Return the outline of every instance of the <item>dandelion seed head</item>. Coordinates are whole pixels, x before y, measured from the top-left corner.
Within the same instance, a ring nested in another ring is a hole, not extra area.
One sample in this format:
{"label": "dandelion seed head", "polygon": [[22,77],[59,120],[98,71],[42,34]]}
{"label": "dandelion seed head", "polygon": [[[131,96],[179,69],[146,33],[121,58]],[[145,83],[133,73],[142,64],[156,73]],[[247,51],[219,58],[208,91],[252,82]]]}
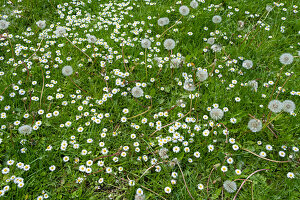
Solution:
{"label": "dandelion seed head", "polygon": [[151,41],[150,40],[145,38],[146,39],[142,39],[141,42],[141,46],[144,48],[149,48],[151,45]]}
{"label": "dandelion seed head", "polygon": [[285,65],[288,65],[292,63],[294,58],[292,54],[289,53],[285,53],[281,55],[279,59],[280,62]]}
{"label": "dandelion seed head", "polygon": [[248,123],[248,128],[253,132],[259,132],[262,128],[262,122],[260,120],[256,119],[251,119]]}
{"label": "dandelion seed head", "polygon": [[210,115],[212,119],[217,120],[222,119],[224,115],[224,114],[223,110],[222,110],[218,108],[214,108],[210,111]]}
{"label": "dandelion seed head", "polygon": [[237,190],[237,186],[235,182],[234,181],[226,180],[223,184],[224,189],[228,192],[231,193],[235,192]]}
{"label": "dandelion seed head", "polygon": [[242,66],[246,69],[251,69],[253,66],[253,62],[250,60],[245,60],[244,62],[243,60]]}
{"label": "dandelion seed head", "polygon": [[168,25],[170,21],[169,18],[165,17],[158,19],[158,24],[159,26],[163,26]]}
{"label": "dandelion seed head", "polygon": [[175,48],[175,41],[172,39],[166,39],[164,42],[164,46],[167,50],[171,50]]}
{"label": "dandelion seed head", "polygon": [[135,87],[133,87],[131,91],[132,95],[136,98],[142,97],[144,94],[143,90],[139,87],[137,86]]}
{"label": "dandelion seed head", "polygon": [[66,66],[62,68],[62,73],[64,76],[68,76],[72,75],[73,71],[73,68],[70,66]]}
{"label": "dandelion seed head", "polygon": [[282,107],[283,111],[290,113],[294,112],[295,108],[296,107],[294,102],[290,100],[286,100],[282,102]]}
{"label": "dandelion seed head", "polygon": [[190,9],[186,6],[184,5],[180,7],[179,10],[180,14],[184,16],[188,15],[190,11]]}
{"label": "dandelion seed head", "polygon": [[40,20],[36,22],[36,24],[39,28],[44,29],[46,26],[46,21],[44,20],[45,21]]}
{"label": "dandelion seed head", "polygon": [[273,100],[269,102],[268,107],[272,112],[277,113],[281,112],[281,111],[283,107],[282,103],[278,100]]}
{"label": "dandelion seed head", "polygon": [[9,27],[10,23],[11,22],[7,22],[6,20],[0,20],[0,29],[3,30],[7,29]]}
{"label": "dandelion seed head", "polygon": [[31,126],[27,125],[24,125],[18,128],[19,133],[25,135],[29,135],[32,131],[33,130]]}
{"label": "dandelion seed head", "polygon": [[216,16],[213,16],[212,21],[213,23],[217,23],[216,24],[221,22],[222,21],[222,17],[218,15],[214,15]]}
{"label": "dandelion seed head", "polygon": [[207,70],[206,70],[200,69],[202,70],[198,70],[196,73],[196,75],[199,80],[199,81],[203,82],[204,81],[208,78],[208,74]]}

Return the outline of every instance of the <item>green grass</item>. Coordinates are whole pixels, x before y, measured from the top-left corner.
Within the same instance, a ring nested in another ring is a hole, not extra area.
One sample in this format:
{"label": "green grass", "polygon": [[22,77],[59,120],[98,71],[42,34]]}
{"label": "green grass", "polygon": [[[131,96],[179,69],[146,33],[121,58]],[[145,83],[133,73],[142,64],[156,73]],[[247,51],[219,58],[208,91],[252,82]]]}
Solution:
{"label": "green grass", "polygon": [[[266,5],[273,5],[272,1],[262,0],[259,4],[250,0],[230,1],[208,1],[200,3],[197,9],[190,8],[190,14],[182,18],[178,10],[181,5],[172,0],[152,0],[157,5],[148,5],[146,1],[131,1],[125,8],[121,7],[122,0],[110,1],[115,3],[114,8],[108,7],[109,1],[80,1],[86,5],[68,5],[62,12],[63,0],[45,1],[33,0],[11,0],[12,4],[0,0],[0,18],[7,14],[10,25],[7,30],[0,30],[0,35],[7,33],[14,37],[0,41],[0,71],[5,73],[0,78],[0,96],[5,97],[0,103],[0,113],[6,113],[6,118],[0,118],[0,125],[6,125],[5,129],[0,130],[2,142],[0,146],[0,168],[10,167],[9,174],[0,173],[0,189],[9,184],[10,188],[0,199],[36,199],[44,191],[53,199],[134,199],[137,188],[142,188],[147,199],[191,199],[186,186],[194,199],[233,199],[237,192],[229,193],[223,189],[223,181],[228,180],[236,180],[238,189],[245,178],[257,170],[266,169],[251,176],[237,195],[237,199],[299,199],[299,152],[292,151],[293,147],[299,147],[299,52],[298,13],[294,13],[296,1],[280,1],[285,5],[273,9],[267,16]],[[164,138],[174,135],[169,130],[169,126],[151,135],[156,130],[155,123],[160,120],[163,126],[178,120],[178,113],[187,114],[192,106],[193,110],[187,117],[193,117],[196,122],[185,123],[185,119],[180,120],[181,124],[186,124],[190,129],[181,128],[177,130],[189,144],[190,152],[183,152],[184,145],[179,142],[175,143],[169,142],[163,146],[169,150],[166,164],[160,164],[161,172],[156,172],[154,166],[147,174],[143,173],[152,166],[151,159],[156,158],[158,162],[164,161],[159,155],[158,135]],[[278,95],[278,100],[283,101],[289,99],[295,102],[296,108],[293,115],[283,112],[278,115],[271,113],[272,127],[264,129],[256,133],[250,131],[247,125],[251,118],[249,114],[258,119],[264,119],[269,115],[268,102],[277,96],[279,87],[284,86],[285,91]],[[171,69],[169,60],[160,68],[154,57],[169,58],[170,54],[163,46],[163,41],[169,37],[177,41],[173,56],[179,53],[185,57],[185,63],[179,68]],[[102,167],[97,166],[97,161],[91,166],[92,174],[88,175],[78,170],[80,165],[102,156],[99,141],[104,142],[110,156],[101,159],[106,164]],[[208,124],[212,120],[207,109],[217,103],[220,108],[228,108],[220,122],[225,125],[213,128]],[[83,41],[75,44],[79,49],[70,44],[65,37],[52,38],[57,26],[66,26],[72,29],[67,31],[69,41]],[[144,97],[134,98],[129,91],[136,83],[146,83],[147,87],[142,87],[145,95],[150,95],[151,99]],[[140,39],[146,38],[153,40],[151,49],[147,50],[148,62],[153,67],[145,69],[145,55],[140,55],[146,51],[140,46]],[[221,52],[214,53],[203,39],[212,37],[209,33],[217,31],[214,42],[223,46]],[[32,125],[41,120],[42,125],[27,136],[19,134],[18,129],[21,125]],[[209,74],[214,68],[214,74],[201,84],[195,75],[198,67],[207,69]],[[191,92],[184,90],[184,73],[191,76],[197,86],[195,91]],[[88,18],[84,23],[81,19],[69,26],[66,17],[71,9],[75,15],[80,10],[81,14],[77,19]],[[278,59],[284,53],[290,53],[295,57],[292,64],[283,66]],[[287,163],[277,163],[265,160],[241,149],[243,148],[258,154],[264,150],[267,154],[266,158],[277,161],[291,161]],[[119,91],[102,104],[97,104],[108,92],[104,90],[105,86]],[[229,138],[234,138],[240,150],[234,151],[231,144],[226,142],[226,138],[223,132],[227,127],[229,131]],[[19,189],[13,181],[5,182],[13,175],[24,178],[25,186]],[[70,77],[62,76],[62,68],[67,65],[71,65],[74,71]],[[86,40],[86,34],[94,35],[102,42],[98,44],[89,44]],[[258,83],[257,93],[247,86],[240,85],[255,79]],[[253,68],[245,70],[239,57],[253,61]],[[177,165],[173,168],[167,163],[174,158],[178,158],[186,183]],[[91,109],[95,109],[95,113],[104,115],[100,124],[94,123],[91,119],[94,114]],[[168,17],[171,23],[161,28],[157,23],[159,17]],[[129,75],[123,78],[113,74],[115,69],[125,74],[123,53]],[[92,64],[81,50],[92,57],[94,47],[98,48],[97,53],[102,55],[93,58]],[[155,35],[161,34],[181,18],[181,23],[176,25],[158,40]],[[117,43],[110,37],[116,27],[113,20],[121,26],[115,34],[115,38],[121,37]],[[117,154],[123,146],[130,146],[125,158]],[[16,168],[18,162],[30,165],[30,170],[26,171]],[[35,25],[38,20],[46,20],[46,29],[42,30]],[[211,19],[215,15],[219,15],[223,18],[221,24],[214,24]],[[17,85],[26,92],[22,97],[11,85]],[[40,60],[30,56],[34,54],[30,47],[37,49],[40,43],[42,49],[35,54]],[[19,44],[29,48],[17,55],[16,51]],[[169,110],[168,117],[161,116],[156,119],[153,115]],[[120,46],[121,39],[131,40],[131,45]],[[180,98],[185,102],[185,107],[174,107]],[[68,148],[64,151],[60,149],[62,141],[68,141]],[[45,114],[59,111],[59,116],[47,118]],[[78,149],[73,148],[71,136],[76,136],[75,143],[80,145]],[[246,22],[242,30],[238,29],[238,20]],[[46,30],[49,37],[42,39],[38,35]],[[127,85],[123,87],[115,84],[118,78]],[[201,134],[206,128],[211,131],[207,138]],[[140,152],[135,152],[134,142],[139,142]],[[113,174],[105,172],[104,166],[113,168]],[[180,146],[180,152],[175,154],[172,150],[174,146]],[[287,172],[294,172],[295,178],[291,179],[287,178]],[[14,10],[22,11],[19,18],[12,14]],[[227,66],[224,56],[235,62]],[[168,195],[164,191],[165,187],[170,187],[173,191]],[[265,23],[264,27],[256,26],[258,19]],[[200,95],[191,101],[189,97],[191,93]],[[68,121],[72,121],[72,126],[60,128]],[[214,144],[214,151],[208,152],[207,146]],[[129,186],[128,179],[137,181],[134,186]],[[229,168],[225,174],[220,170],[223,165]],[[105,57],[111,54],[115,55],[113,59],[106,61]],[[7,160],[15,160],[14,165],[8,167]],[[133,34],[134,29],[144,29],[137,35]],[[235,161],[230,165],[226,161],[229,156]],[[69,156],[70,162],[63,162],[63,156]],[[171,178],[172,172],[178,172],[178,178]],[[85,178],[80,184],[75,182],[78,177]],[[285,158],[279,156],[278,151],[285,151]],[[268,144],[273,146],[272,152],[265,149]],[[201,153],[200,159],[193,156],[196,151]],[[130,118],[124,123],[120,122],[123,116]],[[195,125],[202,126],[200,131],[193,130]],[[41,108],[46,112],[42,115],[36,114]],[[241,175],[235,174],[235,169],[243,170]],[[228,89],[233,80],[237,81],[234,87]],[[204,185],[203,191],[197,188],[198,183]],[[55,164],[56,170],[52,172],[48,168]],[[190,1],[182,0],[182,5],[189,5]],[[130,111],[127,115],[122,112],[125,107]],[[141,122],[142,118],[148,118],[146,125]],[[214,10],[210,4],[221,5]],[[176,179],[178,183],[171,185],[171,179]],[[81,98],[73,98],[69,95],[81,95]],[[77,132],[78,127],[84,127],[83,132]],[[82,155],[82,150],[87,150],[90,154]],[[51,151],[45,151],[49,145],[53,146]],[[270,81],[274,82],[267,87],[263,85]],[[132,123],[139,125],[139,129],[133,128]],[[154,127],[149,127],[148,122],[154,122]],[[112,157],[118,157],[118,162],[113,162]],[[104,183],[98,183],[99,178],[104,178]],[[229,121],[234,118],[238,121],[234,124]],[[106,128],[106,137],[100,137]],[[58,94],[63,94],[64,98],[56,98]],[[39,97],[37,101],[29,100],[33,97]],[[22,148],[28,149],[25,153],[20,153]],[[266,25],[270,25],[270,31],[265,30]],[[131,134],[136,134],[136,138],[131,140]],[[285,26],[285,31],[281,33],[281,26]],[[294,74],[290,77],[286,76],[286,72]],[[13,92],[17,93],[14,97],[8,96]],[[87,143],[87,139],[93,139],[93,143]],[[109,75],[109,80],[105,82],[104,77]],[[67,106],[61,105],[65,101],[69,102]],[[22,117],[26,113],[30,114],[28,118]],[[119,172],[117,167],[123,167],[123,171]],[[15,121],[20,121],[20,125],[14,125]],[[160,52],[152,51],[155,46]],[[127,91],[128,95],[124,96],[120,94]],[[31,67],[26,59],[30,57]],[[240,98],[240,102],[235,101],[236,96]],[[208,116],[208,120],[203,119],[204,114]],[[20,143],[22,139],[26,139],[25,144]],[[286,145],[287,149],[283,150],[281,145]],[[105,113],[109,113],[110,117],[104,117]],[[227,17],[230,12],[234,13],[231,17]],[[157,41],[161,42],[160,46],[155,45]],[[271,130],[277,134],[278,138],[274,136]],[[148,161],[142,159],[146,154]],[[89,97],[87,105],[83,103]],[[79,106],[83,106],[83,110],[78,110]],[[79,163],[73,162],[79,157]],[[58,56],[64,63],[59,63]],[[194,162],[187,162],[190,157]],[[3,109],[9,105],[10,110]],[[8,62],[12,57],[16,60]],[[32,81],[38,82],[33,86]],[[149,80],[155,78],[154,83]],[[45,57],[48,61],[42,62]],[[47,100],[50,95],[53,99]]]}

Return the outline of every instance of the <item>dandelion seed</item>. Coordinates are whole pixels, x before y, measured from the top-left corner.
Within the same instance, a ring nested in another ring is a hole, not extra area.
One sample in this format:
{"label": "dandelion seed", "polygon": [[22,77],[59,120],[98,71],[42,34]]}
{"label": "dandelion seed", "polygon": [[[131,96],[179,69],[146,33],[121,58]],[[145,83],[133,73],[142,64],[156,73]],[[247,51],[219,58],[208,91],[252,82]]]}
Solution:
{"label": "dandelion seed", "polygon": [[281,55],[279,59],[279,60],[282,64],[287,65],[292,63],[294,58],[292,54],[288,53],[285,53]]}
{"label": "dandelion seed", "polygon": [[62,73],[64,76],[68,76],[72,75],[73,71],[73,68],[70,66],[66,66],[62,68]]}
{"label": "dandelion seed", "polygon": [[262,122],[260,120],[256,119],[251,119],[248,123],[248,128],[253,132],[259,132],[262,128]]}
{"label": "dandelion seed", "polygon": [[237,186],[235,182],[234,181],[226,180],[223,184],[224,189],[228,192],[231,193],[235,192],[237,190]]}
{"label": "dandelion seed", "polygon": [[269,102],[268,107],[272,112],[277,113],[281,112],[281,111],[283,107],[282,103],[278,100],[273,100]]}

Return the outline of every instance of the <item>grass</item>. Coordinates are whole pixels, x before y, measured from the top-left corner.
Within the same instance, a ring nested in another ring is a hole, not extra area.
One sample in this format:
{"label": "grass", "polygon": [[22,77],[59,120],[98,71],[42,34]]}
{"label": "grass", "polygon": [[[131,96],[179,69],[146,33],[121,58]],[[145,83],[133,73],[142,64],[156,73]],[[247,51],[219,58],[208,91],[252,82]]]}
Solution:
{"label": "grass", "polygon": [[[190,15],[182,17],[178,10],[181,5],[189,5],[190,1],[184,0],[179,3],[173,0],[141,1],[73,1],[79,5],[64,5],[65,1],[12,0],[0,2],[0,19],[6,16],[11,25],[0,33],[4,38],[0,43],[0,71],[5,73],[0,78],[0,95],[4,98],[0,103],[0,113],[7,113],[1,119],[0,169],[9,167],[10,173],[0,173],[0,189],[9,184],[10,188],[0,199],[35,199],[47,194],[53,199],[135,199],[137,189],[141,187],[147,199],[232,199],[236,196],[240,199],[299,199],[299,152],[291,148],[299,148],[299,125],[297,117],[299,113],[299,80],[298,25],[296,1],[279,1],[285,5],[277,6],[270,1],[262,0],[259,4],[249,0],[229,1],[207,1],[195,9],[190,8]],[[289,99],[295,102],[296,108],[293,113],[270,113],[271,126],[267,127],[268,103],[278,95],[280,102]],[[159,139],[174,136],[169,127],[179,124],[174,122],[186,114],[196,122],[187,122],[186,117],[180,120],[181,127],[177,131],[184,139],[174,142],[168,142],[162,146],[168,149],[168,157],[165,161],[159,154]],[[172,51],[172,57],[185,57],[185,61],[180,68],[170,69],[170,61],[165,61],[161,67],[154,57],[170,58],[170,52],[163,47],[164,40],[170,38],[176,40],[176,47]],[[238,189],[246,177],[260,169],[269,169],[253,174],[239,192],[229,193],[222,187],[225,180],[235,181]],[[229,108],[221,120],[213,121],[208,110],[218,103],[219,108]],[[247,126],[250,115],[263,121],[263,129],[255,134]],[[18,131],[19,126],[27,124],[33,127],[39,120],[42,124],[29,135],[21,135]],[[134,99],[129,90],[139,83],[147,83],[143,88],[144,97]],[[213,75],[203,82],[199,82],[196,76],[197,68],[207,69]],[[145,51],[139,43],[144,37],[152,40],[151,48],[147,50],[147,76],[145,69]],[[190,92],[183,88],[185,74],[194,80],[197,90]],[[278,59],[284,53],[291,53],[294,57],[293,64],[283,66]],[[216,44],[222,45],[221,52],[213,52],[210,45],[203,40],[214,36]],[[66,38],[53,36],[57,26],[69,27]],[[79,166],[86,165],[87,160],[95,160],[90,174],[79,171]],[[12,181],[6,182],[13,175],[23,178],[25,184],[21,189]],[[242,65],[241,57],[254,61],[253,68],[246,70]],[[62,67],[71,65],[74,71],[70,77],[62,76]],[[258,153],[267,152],[267,158],[274,161],[291,161],[286,163],[271,162],[248,152]],[[156,25],[159,17],[168,17],[171,23],[163,27]],[[95,44],[89,44],[86,40],[86,34],[94,35],[99,41]],[[257,93],[245,84],[252,80],[258,81]],[[28,171],[16,167],[18,161],[31,166]],[[43,31],[35,24],[39,20],[46,20],[46,27]],[[214,24],[211,19],[215,14],[222,17],[221,24]],[[233,137],[240,150],[234,151],[231,143],[225,142]],[[179,161],[179,166],[170,167],[169,163],[176,157]],[[158,173],[152,159],[162,162]],[[48,118],[45,114],[59,111],[59,115]],[[124,146],[130,147],[125,156],[120,156]],[[66,16],[76,15],[77,21],[70,22]],[[62,141],[68,142],[67,150],[61,150]],[[163,126],[172,124],[161,130],[156,129],[157,122]],[[154,115],[169,110],[167,117]],[[188,141],[189,152],[184,151],[184,141]],[[59,127],[68,121],[72,122],[71,127]],[[159,40],[156,35],[160,34],[173,25]],[[202,133],[206,128],[211,132],[206,138]],[[273,10],[268,13],[265,5],[273,5]],[[101,153],[103,147],[108,149],[107,157]],[[287,178],[288,171],[294,173],[294,179]],[[19,44],[28,48],[18,53]],[[226,162],[228,157],[234,158],[233,165]],[[237,23],[244,20],[244,26],[240,30]],[[104,166],[97,166],[98,159],[104,161]],[[92,116],[97,116],[102,122],[94,122]],[[172,152],[175,146],[181,147],[178,153]],[[222,166],[228,166],[228,172],[221,172]],[[15,160],[14,164],[8,167],[7,160]],[[49,36],[42,39],[40,34],[44,31]],[[268,144],[273,146],[272,152],[265,149]],[[210,153],[207,147],[214,144],[214,150]],[[120,42],[125,39],[127,43],[122,49]],[[164,190],[169,186],[172,191],[168,195]],[[279,151],[285,151],[285,157],[279,157]],[[129,186],[129,180],[135,180],[135,186]],[[48,169],[51,165],[57,166],[53,172]],[[223,133],[227,128],[229,132],[228,139]],[[194,157],[194,152],[200,152],[200,158]],[[241,175],[235,174],[235,169],[241,169]],[[177,178],[171,177],[171,172],[177,172]],[[198,184],[203,184],[204,190],[198,190]],[[195,125],[201,126],[200,132],[194,129]],[[179,99],[183,100],[183,106],[177,105]],[[112,169],[113,173],[105,173],[108,167]],[[18,94],[20,89],[24,89],[25,95]],[[70,157],[68,162],[62,161],[65,156]],[[189,98],[190,94],[197,95],[193,100]],[[19,85],[19,90],[14,90],[13,85]],[[279,92],[278,87],[283,87],[285,92]],[[83,178],[81,183],[76,183],[77,178]],[[105,142],[105,147],[99,146],[99,142]],[[29,48],[38,49],[40,44],[40,50],[35,52]],[[86,54],[93,58],[89,63]],[[37,114],[40,109],[44,110],[44,114]],[[120,122],[125,115],[128,121]],[[122,112],[124,108],[130,111],[126,114]],[[73,148],[74,143],[79,144],[79,148]],[[77,131],[79,127],[85,128],[82,132]],[[17,10],[22,12],[18,14],[11,14]],[[142,123],[143,118],[147,118],[147,123]],[[139,151],[135,151],[136,146],[138,141]],[[50,144],[53,150],[46,151]],[[103,184],[97,181],[104,177]],[[83,150],[88,151],[86,155],[81,154]],[[265,26],[258,25],[259,19]],[[120,94],[127,91],[127,97]],[[231,122],[232,117],[236,119],[236,123]],[[176,180],[176,184],[171,184],[172,179]],[[153,122],[155,126],[149,126],[149,122]],[[77,42],[72,45],[68,40]],[[270,30],[264,30],[269,24]],[[123,76],[127,70],[129,76]],[[27,148],[23,154],[21,148]],[[14,92],[16,97],[9,97]],[[23,117],[28,112],[29,118]],[[229,86],[236,81],[233,88]],[[9,39],[6,34],[13,35]],[[174,25],[180,19],[181,23]],[[117,169],[123,167],[122,172]],[[236,97],[241,99],[238,103]]]}

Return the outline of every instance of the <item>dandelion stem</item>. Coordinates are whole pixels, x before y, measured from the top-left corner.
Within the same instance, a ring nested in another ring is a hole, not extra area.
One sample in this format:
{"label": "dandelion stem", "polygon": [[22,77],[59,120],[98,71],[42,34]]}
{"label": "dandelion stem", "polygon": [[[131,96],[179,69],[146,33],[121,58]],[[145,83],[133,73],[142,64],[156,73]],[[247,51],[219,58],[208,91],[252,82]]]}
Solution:
{"label": "dandelion stem", "polygon": [[150,170],[157,165],[162,164],[166,162],[169,162],[167,161],[161,161],[163,162],[156,163],[151,166],[145,170],[145,171],[136,181],[136,183]]}
{"label": "dandelion stem", "polygon": [[234,200],[236,199],[239,192],[245,183],[250,177],[256,173],[262,171],[269,170],[271,169],[259,169],[261,170],[257,170],[248,176],[242,183],[235,196],[233,199]]}
{"label": "dandelion stem", "polygon": [[263,157],[247,149],[241,148],[241,149],[250,153],[265,160],[272,162],[279,163],[287,163],[292,161],[279,161],[273,160],[266,158]]}
{"label": "dandelion stem", "polygon": [[91,58],[90,58],[91,57],[87,55],[87,54],[74,44],[65,36],[66,39],[76,48],[80,51],[86,56],[90,59],[88,60],[92,62],[93,62]]}
{"label": "dandelion stem", "polygon": [[122,54],[124,66],[126,73],[127,71],[127,70],[125,62],[125,57],[123,48],[123,44],[122,46]]}
{"label": "dandelion stem", "polygon": [[129,118],[126,118],[128,119],[126,120],[135,118],[146,113],[150,110],[152,106],[149,106],[147,110],[137,115],[133,116]]}
{"label": "dandelion stem", "polygon": [[170,27],[163,32],[157,39],[156,41],[157,41],[163,36],[164,36],[165,33],[176,25],[183,17],[182,15],[175,23],[175,24]]}
{"label": "dandelion stem", "polygon": [[190,198],[194,200],[193,196],[192,195],[189,190],[185,180],[183,172],[178,162],[177,163],[177,164],[179,168],[182,175],[185,186],[189,194],[189,196],[192,197]]}
{"label": "dandelion stem", "polygon": [[86,93],[88,92],[86,91],[81,88],[75,83],[71,77],[70,78],[71,82],[78,88]]}
{"label": "dandelion stem", "polygon": [[166,199],[157,193],[150,189],[142,185],[139,186],[155,194],[159,197],[164,200],[166,200]]}
{"label": "dandelion stem", "polygon": [[41,92],[40,101],[40,109],[41,107],[42,99],[44,87],[44,81],[45,83],[43,71],[41,67],[42,76],[43,80],[43,84]]}
{"label": "dandelion stem", "polygon": [[209,188],[209,181],[212,173],[215,168],[213,167],[209,175],[207,183],[207,197],[209,196],[209,192],[208,194]]}

